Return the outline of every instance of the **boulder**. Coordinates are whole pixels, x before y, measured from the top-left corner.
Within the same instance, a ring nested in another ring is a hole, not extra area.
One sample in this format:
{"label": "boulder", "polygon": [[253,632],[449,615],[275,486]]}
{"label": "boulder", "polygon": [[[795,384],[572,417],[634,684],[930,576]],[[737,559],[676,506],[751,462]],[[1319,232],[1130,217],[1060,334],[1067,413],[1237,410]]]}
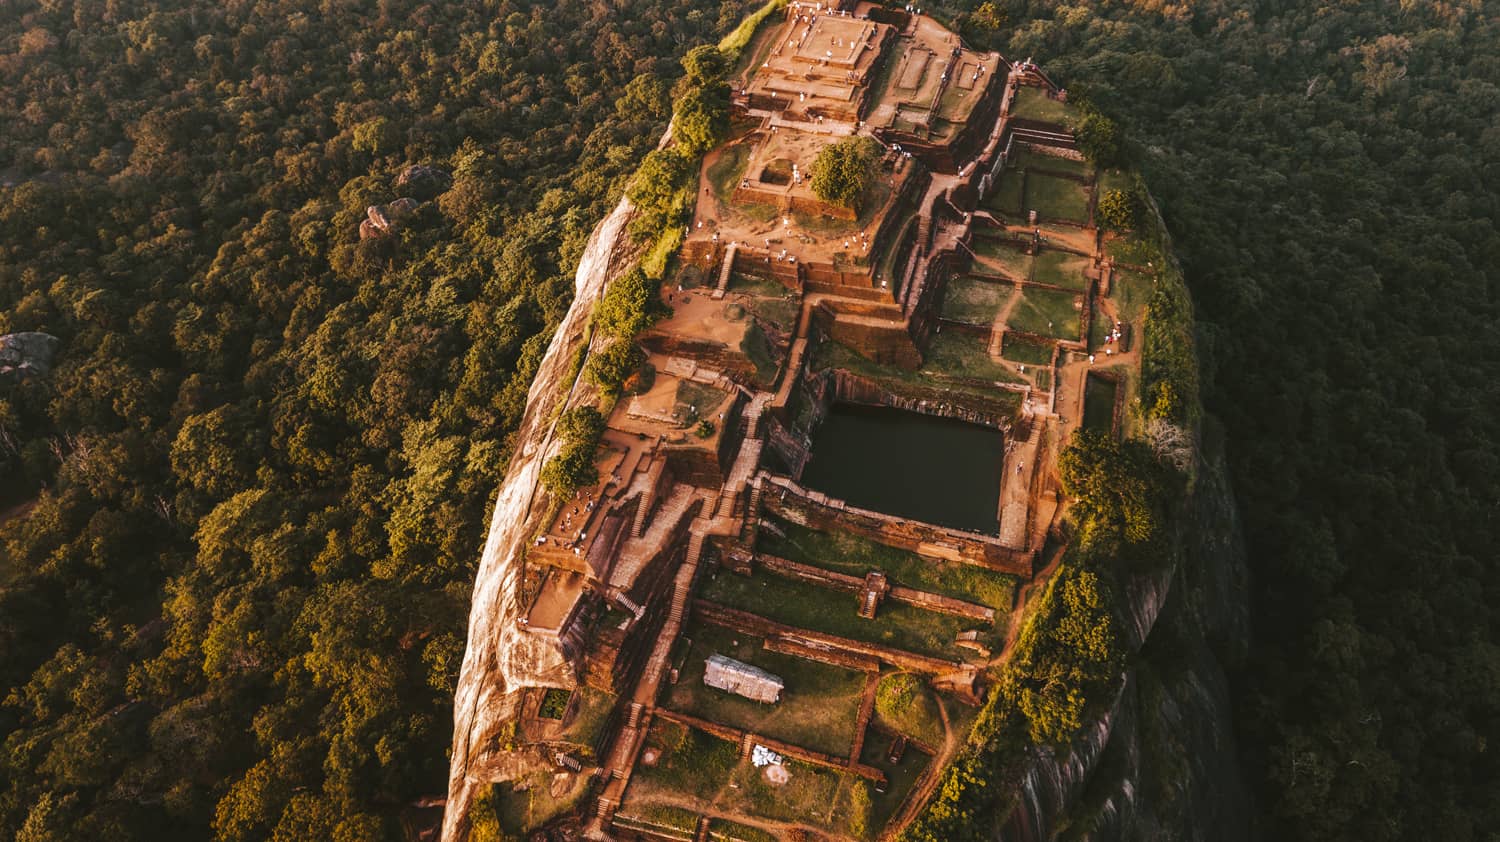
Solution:
{"label": "boulder", "polygon": [[29,375],[44,376],[50,373],[52,363],[60,343],[59,338],[40,332],[22,332],[0,336],[0,383],[13,382]]}
{"label": "boulder", "polygon": [[436,167],[424,165],[409,165],[400,173],[395,182],[396,187],[413,196],[419,201],[429,200],[448,189],[452,182],[452,176],[446,171]]}

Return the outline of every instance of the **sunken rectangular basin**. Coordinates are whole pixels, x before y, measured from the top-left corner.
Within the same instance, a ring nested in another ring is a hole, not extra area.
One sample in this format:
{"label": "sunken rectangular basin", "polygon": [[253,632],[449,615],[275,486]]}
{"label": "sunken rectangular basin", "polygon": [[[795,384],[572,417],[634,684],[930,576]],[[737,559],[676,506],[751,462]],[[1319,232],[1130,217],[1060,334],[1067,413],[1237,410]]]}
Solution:
{"label": "sunken rectangular basin", "polygon": [[1000,431],[969,423],[890,408],[836,403],[815,434],[811,458],[800,480],[803,485],[862,508],[942,526],[990,534],[998,532],[998,506],[1004,462],[1004,436]]}

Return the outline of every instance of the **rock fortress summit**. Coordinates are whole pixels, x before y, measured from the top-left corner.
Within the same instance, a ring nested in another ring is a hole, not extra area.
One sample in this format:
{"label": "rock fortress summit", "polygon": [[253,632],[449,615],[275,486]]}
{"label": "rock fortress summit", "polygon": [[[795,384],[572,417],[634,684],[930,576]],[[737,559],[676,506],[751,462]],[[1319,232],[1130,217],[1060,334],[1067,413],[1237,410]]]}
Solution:
{"label": "rock fortress summit", "polygon": [[[701,159],[687,231],[657,293],[669,314],[633,338],[645,357],[618,397],[601,397],[577,372],[605,341],[587,326],[598,300],[638,257],[624,233],[634,209],[625,201],[595,232],[578,272],[578,293],[533,385],[514,461],[499,495],[474,591],[468,645],[458,689],[444,840],[464,840],[479,810],[517,837],[547,827],[560,838],[721,840],[891,838],[931,799],[1011,648],[1026,595],[1061,549],[1058,450],[1080,426],[1118,435],[1139,355],[1136,344],[1150,282],[1136,267],[1117,265],[1095,219],[1096,198],[1123,174],[1097,171],[1077,150],[1067,98],[1036,65],[974,50],[929,16],[865,3],[790,3],[759,27],[732,82],[730,137]],[[542,487],[543,466],[565,445],[557,419],[582,404],[599,405],[605,422],[592,458],[597,479],[562,500]],[[812,179],[821,151],[853,135],[874,139],[873,179],[851,206],[821,199]]]}

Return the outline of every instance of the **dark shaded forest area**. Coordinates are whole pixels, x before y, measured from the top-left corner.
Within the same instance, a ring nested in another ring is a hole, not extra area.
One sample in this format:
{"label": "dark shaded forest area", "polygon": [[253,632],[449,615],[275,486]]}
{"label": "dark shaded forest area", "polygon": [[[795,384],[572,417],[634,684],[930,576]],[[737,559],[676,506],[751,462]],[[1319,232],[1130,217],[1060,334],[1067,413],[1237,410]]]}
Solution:
{"label": "dark shaded forest area", "polygon": [[1240,746],[1271,839],[1494,839],[1500,825],[1500,674],[1500,534],[1500,326],[1495,267],[1500,264],[1500,7],[1484,2],[1147,2],[1091,5],[996,3],[1009,21],[989,36],[973,14],[966,31],[1014,58],[1033,57],[1065,85],[1117,120],[1164,213],[1196,302],[1205,405],[1224,425],[1252,565],[1254,637],[1249,660],[1233,665]]}
{"label": "dark shaded forest area", "polygon": [[[537,361],[572,294],[572,271],[590,231],[664,128],[679,55],[737,24],[747,4],[705,2],[228,2],[44,2],[9,3],[0,13],[0,308],[0,333],[42,330],[62,339],[54,372],[0,387],[0,511],[35,500],[31,514],[0,529],[0,838],[40,839],[400,839],[406,804],[442,790],[470,588],[490,505]],[[361,240],[357,231],[371,204],[391,210],[384,235]],[[403,196],[423,203],[403,217],[393,210]]]}
{"label": "dark shaded forest area", "polygon": [[[22,0],[0,10],[0,333],[43,330],[63,340],[53,373],[0,385],[0,510],[34,501],[30,515],[0,524],[0,834],[25,839],[399,839],[407,805],[444,784],[451,699],[483,524],[540,351],[571,297],[571,272],[589,232],[664,127],[677,56],[738,22],[748,4],[699,0],[472,4]],[[1244,761],[1273,839],[1487,839],[1500,832],[1500,662],[1495,513],[1500,494],[1500,324],[1493,267],[1500,261],[1500,9],[1484,2],[1147,2],[1082,5],[1001,0],[954,19],[973,42],[1036,61],[1124,128],[1126,151],[1157,197],[1196,299],[1205,405],[1224,425],[1255,578],[1252,655],[1232,664]],[[383,236],[358,239],[367,206],[422,201]],[[440,168],[397,183],[411,164]]]}

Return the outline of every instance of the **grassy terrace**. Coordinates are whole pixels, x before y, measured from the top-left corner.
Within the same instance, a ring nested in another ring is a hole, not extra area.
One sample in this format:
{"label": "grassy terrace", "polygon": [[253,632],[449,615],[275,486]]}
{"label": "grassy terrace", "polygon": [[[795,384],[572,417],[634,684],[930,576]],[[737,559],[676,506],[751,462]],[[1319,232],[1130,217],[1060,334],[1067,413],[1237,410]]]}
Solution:
{"label": "grassy terrace", "polygon": [[728,397],[728,393],[714,387],[689,381],[683,381],[678,384],[674,411],[681,423],[696,422],[697,419],[710,417],[713,411]]}
{"label": "grassy terrace", "polygon": [[971,247],[976,255],[975,270],[991,274],[998,273],[1015,280],[1024,281],[1030,279],[1034,260],[1032,256],[1028,255],[1020,244],[985,236],[976,237]]}
{"label": "grassy terrace", "polygon": [[919,371],[938,375],[949,373],[976,379],[997,382],[1022,383],[1026,380],[1006,366],[990,358],[986,338],[950,330],[932,336],[923,366]]}
{"label": "grassy terrace", "polygon": [[950,278],[946,284],[940,311],[943,318],[972,324],[988,326],[992,324],[1001,309],[1015,291],[1015,287],[965,276]]}
{"label": "grassy terrace", "polygon": [[1075,341],[1081,340],[1081,297],[1068,293],[1036,288],[1022,289],[1022,299],[1011,311],[1008,326],[1020,330],[1046,337]]}
{"label": "grassy terrace", "polygon": [[710,824],[708,834],[709,842],[778,842],[777,836],[762,829],[741,824],[722,819],[713,819]]}
{"label": "grassy terrace", "polygon": [[749,143],[736,143],[721,149],[707,169],[707,178],[715,194],[721,202],[728,202],[744,175],[751,148]]}
{"label": "grassy terrace", "polygon": [[[850,751],[865,681],[862,673],[765,650],[761,639],[698,623],[685,632],[691,644],[679,681],[671,689],[667,705],[672,709],[829,754],[846,755]],[[780,703],[762,704],[703,684],[704,662],[712,654],[721,654],[759,667],[780,677],[785,683]]]}
{"label": "grassy terrace", "polygon": [[1043,283],[1068,289],[1081,293],[1087,291],[1090,281],[1083,273],[1089,268],[1090,259],[1067,252],[1044,249],[1034,258],[1032,280],[1037,283]]}
{"label": "grassy terrace", "polygon": [[849,575],[862,576],[871,570],[882,570],[894,584],[945,595],[992,607],[1001,618],[1011,609],[1016,581],[1014,577],[977,567],[947,561],[923,558],[915,553],[885,545],[846,533],[822,532],[778,519],[772,522],[781,535],[770,529],[760,531],[756,550],[762,552]]}
{"label": "grassy terrace", "polygon": [[861,761],[882,770],[887,776],[887,792],[873,795],[872,816],[873,827],[883,827],[899,808],[931,761],[929,757],[913,748],[908,748],[899,762],[894,764],[888,762],[887,750],[890,746],[890,739],[872,731],[861,751]]}
{"label": "grassy terrace", "polygon": [[[769,820],[811,824],[842,834],[863,838],[871,828],[872,798],[867,783],[854,776],[793,761],[784,762],[790,780],[777,786],[747,759],[740,761],[736,745],[691,728],[658,719],[653,723],[645,744],[647,752],[656,752],[655,763],[638,763],[619,814],[634,822],[682,831],[690,813],[675,805],[684,798],[696,799],[715,811]],[[722,839],[758,840],[765,838],[731,822],[715,821]]]}
{"label": "grassy terrace", "polygon": [[937,694],[923,681],[912,674],[891,671],[882,678],[877,691],[876,718],[887,729],[919,740],[929,746],[939,746],[943,743],[944,733]]}
{"label": "grassy terrace", "polygon": [[959,660],[965,651],[952,644],[959,632],[975,627],[974,622],[888,601],[882,605],[875,620],[858,617],[854,595],[830,590],[763,573],[747,577],[721,570],[700,588],[699,596],[711,601],[755,613],[776,622],[940,658]]}
{"label": "grassy terrace", "polygon": [[1016,167],[1008,166],[1002,172],[989,198],[985,201],[984,206],[1000,214],[1013,216],[1021,214],[1024,194],[1025,173]]}
{"label": "grassy terrace", "polygon": [[1014,117],[1055,123],[1071,127],[1075,118],[1071,110],[1065,103],[1049,97],[1042,88],[1030,86],[1022,86],[1017,90],[1012,102],[1010,112]]}
{"label": "grassy terrace", "polygon": [[501,827],[511,834],[518,836],[578,807],[589,790],[587,786],[576,785],[558,798],[552,797],[549,785],[551,774],[547,772],[532,773],[519,781],[495,785]]}
{"label": "grassy terrace", "polygon": [[764,771],[755,767],[747,760],[736,769],[732,780],[735,785],[726,791],[720,806],[746,814],[773,820],[806,823],[862,838],[870,828],[871,793],[867,782],[855,776],[795,761],[784,761],[790,780],[778,786],[768,780]]}
{"label": "grassy terrace", "polygon": [[1003,358],[1018,363],[1041,366],[1049,364],[1051,360],[1052,350],[1052,344],[1039,342],[1013,334],[1008,334],[1003,339],[1001,352]]}
{"label": "grassy terrace", "polygon": [[1023,147],[1014,158],[1013,165],[1019,168],[1030,170],[1043,170],[1074,175],[1089,179],[1093,177],[1094,169],[1086,160],[1077,160],[1056,155],[1047,154]]}
{"label": "grassy terrace", "polygon": [[[928,389],[940,389],[949,393],[979,398],[999,408],[1018,411],[1022,400],[1019,393],[957,378],[970,378],[979,376],[960,368],[949,370],[939,370],[948,358],[944,357],[937,361],[933,359],[916,372],[906,371],[897,367],[874,363],[841,344],[833,341],[825,341],[817,347],[811,365],[814,370],[838,368],[892,384],[905,384]],[[1016,376],[1005,369],[1005,380],[1015,381]]]}
{"label": "grassy terrace", "polygon": [[1041,217],[1084,224],[1089,221],[1088,196],[1086,189],[1078,183],[1069,179],[1030,171],[1025,181],[1025,210],[1035,210]]}

